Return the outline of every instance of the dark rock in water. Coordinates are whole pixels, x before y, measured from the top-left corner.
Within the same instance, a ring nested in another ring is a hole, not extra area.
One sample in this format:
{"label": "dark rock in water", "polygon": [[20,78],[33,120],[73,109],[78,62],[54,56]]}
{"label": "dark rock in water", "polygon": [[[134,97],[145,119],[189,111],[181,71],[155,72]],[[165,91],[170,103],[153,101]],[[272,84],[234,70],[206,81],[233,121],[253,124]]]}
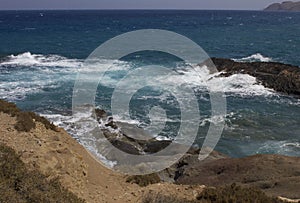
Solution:
{"label": "dark rock in water", "polygon": [[266,87],[282,93],[296,95],[300,96],[300,67],[285,64],[272,62],[236,62],[230,59],[212,58],[212,60],[218,70],[225,72],[222,76],[228,76],[239,73],[244,74],[248,74],[256,78],[258,82],[259,82]]}
{"label": "dark rock in water", "polygon": [[102,120],[106,120],[107,119],[107,115],[106,111],[105,111],[101,109],[95,109],[95,113],[96,115],[97,121],[100,121],[100,118]]}
{"label": "dark rock in water", "polygon": [[107,127],[111,127],[113,129],[118,129],[118,127],[116,123],[117,122],[115,122],[112,120],[109,121],[109,122],[104,125]]}
{"label": "dark rock in water", "polygon": [[284,1],[286,2],[279,3],[275,3],[270,5],[266,8],[263,10],[268,11],[300,11],[300,1],[296,2],[290,1]]}
{"label": "dark rock in water", "polygon": [[144,152],[151,154],[156,153],[162,150],[168,146],[168,145],[172,143],[172,141],[167,141],[169,140],[163,141],[165,140],[160,141],[156,140],[150,140],[152,141],[145,142],[144,147]]}
{"label": "dark rock in water", "polygon": [[140,151],[136,146],[129,142],[121,141],[123,140],[114,139],[110,141],[112,145],[119,149],[120,150],[127,153],[135,155],[140,155],[141,153]]}

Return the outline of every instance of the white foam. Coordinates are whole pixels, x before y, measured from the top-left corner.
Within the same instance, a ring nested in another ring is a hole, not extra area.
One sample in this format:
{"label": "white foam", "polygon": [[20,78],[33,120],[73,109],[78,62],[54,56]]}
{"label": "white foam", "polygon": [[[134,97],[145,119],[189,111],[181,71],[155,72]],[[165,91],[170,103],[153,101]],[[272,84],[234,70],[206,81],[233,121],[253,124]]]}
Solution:
{"label": "white foam", "polygon": [[[98,76],[109,67],[111,71],[115,72],[119,71],[128,70],[130,67],[128,63],[116,60],[96,60],[93,67],[85,65],[84,60],[80,59],[69,59],[65,57],[57,55],[49,55],[33,54],[29,52],[26,52],[21,54],[8,56],[5,60],[0,63],[1,73],[0,80],[2,76],[7,82],[0,83],[0,97],[13,101],[26,98],[27,94],[32,94],[40,92],[45,88],[57,88],[61,82],[71,82],[76,79],[76,74],[79,72],[89,72],[98,80]],[[108,74],[99,82],[103,84],[110,86],[116,83],[116,79]],[[7,80],[7,77],[3,74],[8,74],[11,80]],[[96,72],[99,74],[92,74]]]}
{"label": "white foam", "polygon": [[182,75],[178,76],[174,76],[166,79],[169,83],[173,81],[174,85],[178,84],[178,81],[186,81],[196,87],[200,90],[207,89],[213,92],[222,92],[231,94],[237,94],[242,96],[251,95],[270,95],[274,94],[274,91],[270,89],[265,87],[257,82],[256,78],[247,74],[236,74],[226,77],[220,77],[221,72],[213,74],[210,73],[208,69],[204,66],[200,67],[200,66],[193,67],[195,68],[197,74],[195,74],[195,71],[190,71],[189,69],[179,70]]}
{"label": "white foam", "polygon": [[265,143],[260,147],[259,148],[256,153],[260,153],[258,154],[265,153],[275,153],[290,156],[295,156],[295,153],[298,157],[300,154],[300,144],[299,142],[283,141],[268,141]]}
{"label": "white foam", "polygon": [[106,166],[113,167],[117,164],[116,161],[112,161],[107,159],[101,154],[98,152],[96,144],[97,143],[94,136],[90,136],[97,127],[101,127],[101,125],[96,122],[91,116],[91,111],[87,111],[89,112],[81,113],[81,112],[76,114],[72,116],[66,116],[58,114],[41,114],[41,116],[43,116],[48,119],[56,125],[62,128],[63,128],[71,135],[75,138],[78,139],[81,144],[93,154],[103,162]]}
{"label": "white foam", "polygon": [[44,88],[55,88],[59,87],[56,81],[39,80],[29,81],[23,81],[25,80],[16,82],[14,81],[10,82],[6,82],[0,83],[0,98],[5,99],[12,100],[12,101],[25,99],[27,94],[32,94],[41,92]]}
{"label": "white foam", "polygon": [[11,55],[6,58],[8,59],[2,62],[1,61],[1,65],[20,66],[28,66],[49,67],[64,67],[77,68],[81,67],[82,63],[82,60],[76,59],[69,59],[65,57],[57,55],[49,55],[33,54],[29,52],[27,52],[17,55]]}
{"label": "white foam", "polygon": [[227,93],[233,93],[238,94],[242,96],[251,95],[271,95],[275,93],[271,89],[267,88],[260,84],[258,84],[256,78],[247,74],[236,74],[228,77],[215,77],[211,80],[207,82],[211,88],[211,89],[218,90],[222,90]]}
{"label": "white foam", "polygon": [[241,62],[269,62],[273,61],[273,59],[269,57],[264,56],[260,53],[255,53],[257,54],[254,54],[250,56],[239,59],[233,59],[234,61]]}

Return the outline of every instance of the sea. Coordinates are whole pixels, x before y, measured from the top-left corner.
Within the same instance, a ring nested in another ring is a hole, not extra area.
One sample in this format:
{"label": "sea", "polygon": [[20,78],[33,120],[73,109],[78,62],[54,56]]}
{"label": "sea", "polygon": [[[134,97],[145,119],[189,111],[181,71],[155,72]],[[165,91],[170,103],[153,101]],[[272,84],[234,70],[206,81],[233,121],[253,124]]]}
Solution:
{"label": "sea", "polygon": [[[16,103],[18,107],[25,111],[33,111],[45,117],[55,124],[65,129],[76,139],[80,142],[85,129],[73,129],[74,123],[79,120],[78,115],[72,115],[72,99],[74,86],[78,73],[84,66],[85,59],[101,44],[114,37],[127,32],[143,29],[161,29],[175,32],[192,40],[202,47],[210,57],[227,58],[242,62],[278,62],[300,66],[300,13],[294,12],[232,11],[196,10],[61,10],[57,11],[47,10],[37,11],[0,11],[0,98]],[[226,78],[221,76],[213,78],[213,84],[222,88],[226,97],[226,107],[225,126],[220,139],[215,149],[232,157],[241,157],[257,154],[279,154],[291,156],[300,156],[300,99],[292,96],[281,94],[263,86],[252,76],[245,74],[236,74]],[[113,83],[119,82],[129,70],[153,64],[169,67],[180,72],[183,80],[191,81],[198,99],[201,115],[197,137],[194,144],[200,146],[205,138],[210,123],[215,121],[211,115],[210,96],[205,90],[198,88],[199,84],[180,59],[161,52],[148,51],[131,54],[118,60],[103,59],[98,66],[111,66],[115,68],[99,83],[95,99],[95,106],[111,113],[111,100],[114,90]],[[123,121],[121,116],[115,115],[114,119],[142,127],[150,124],[149,112],[151,108],[158,105],[165,110],[169,120],[161,132],[157,135],[159,139],[173,139],[180,126],[180,110],[176,97],[148,86],[137,91],[130,102],[130,119]],[[212,78],[204,71],[201,79],[206,82]],[[88,143],[82,143],[89,149]],[[181,79],[177,77],[174,84]]]}

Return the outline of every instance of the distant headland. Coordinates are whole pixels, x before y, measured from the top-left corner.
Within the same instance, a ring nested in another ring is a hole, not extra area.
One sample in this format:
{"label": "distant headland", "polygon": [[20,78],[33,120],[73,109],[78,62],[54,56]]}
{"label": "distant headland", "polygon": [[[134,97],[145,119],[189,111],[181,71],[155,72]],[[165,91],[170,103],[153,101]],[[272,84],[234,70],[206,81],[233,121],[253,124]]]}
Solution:
{"label": "distant headland", "polygon": [[275,3],[270,5],[266,8],[263,10],[268,11],[300,11],[300,1],[296,2],[290,1],[284,1],[286,2],[279,3]]}

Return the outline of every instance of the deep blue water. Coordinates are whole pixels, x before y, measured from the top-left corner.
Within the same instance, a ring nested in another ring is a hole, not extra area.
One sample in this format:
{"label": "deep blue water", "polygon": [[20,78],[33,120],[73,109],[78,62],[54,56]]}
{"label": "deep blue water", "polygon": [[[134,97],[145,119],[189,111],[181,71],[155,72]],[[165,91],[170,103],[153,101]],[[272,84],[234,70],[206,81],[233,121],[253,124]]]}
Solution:
{"label": "deep blue water", "polygon": [[161,11],[1,11],[0,16],[1,45],[0,50],[1,55],[20,53],[28,51],[35,53],[47,54],[51,53],[73,58],[84,58],[100,44],[109,39],[115,36],[132,30],[153,28],[158,29],[166,29],[187,36],[203,47],[210,56],[236,58],[248,56],[257,53],[272,57],[278,61],[300,65],[300,60],[298,55],[299,51],[300,13],[246,11]]}
{"label": "deep blue water", "polygon": [[[96,48],[105,41],[125,32],[141,29],[164,29],[178,33],[191,39],[201,46],[211,57],[220,57],[238,59],[242,59],[246,61],[276,61],[300,66],[300,13],[249,11],[175,11],[165,10],[153,11],[149,10],[113,11],[98,11],[0,11],[0,98],[15,102],[23,109],[41,113],[67,129],[67,122],[61,121],[67,119],[71,114],[72,92],[78,69],[86,57]],[[215,81],[226,89],[228,114],[226,120],[226,128],[216,149],[232,156],[243,156],[258,153],[277,153],[289,155],[300,156],[300,120],[299,99],[277,94],[255,83],[251,77],[243,75],[236,75],[229,79],[220,79]],[[138,53],[121,61],[115,62],[113,66],[125,69],[152,63],[178,67],[178,60],[167,55],[159,53]],[[143,89],[136,96],[136,100],[132,102],[132,117],[146,123],[150,120],[146,115],[150,108],[155,102],[162,103],[168,100],[158,93]],[[114,89],[100,84],[95,104],[106,110],[110,111],[110,97]],[[199,132],[198,143],[200,143],[208,128],[209,102],[209,98],[206,93],[201,99],[199,94],[199,99],[202,103],[201,109],[204,115]],[[176,123],[166,127],[164,135],[177,130]],[[170,117],[177,113],[176,104],[169,109]],[[108,79],[122,78],[112,74]]]}

